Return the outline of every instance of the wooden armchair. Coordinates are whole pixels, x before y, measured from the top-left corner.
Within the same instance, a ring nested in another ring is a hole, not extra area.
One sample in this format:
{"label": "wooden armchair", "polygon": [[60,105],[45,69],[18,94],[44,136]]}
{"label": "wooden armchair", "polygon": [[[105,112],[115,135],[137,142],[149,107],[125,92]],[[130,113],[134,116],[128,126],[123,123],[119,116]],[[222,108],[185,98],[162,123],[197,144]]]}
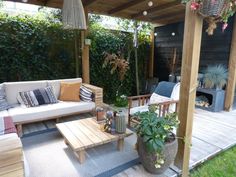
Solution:
{"label": "wooden armchair", "polygon": [[[133,114],[140,111],[141,112],[148,111],[148,106],[152,105],[156,105],[158,108],[158,115],[161,116],[165,116],[167,113],[172,112],[177,112],[179,100],[175,98],[174,100],[161,102],[157,104],[155,103],[150,104],[150,98],[152,94],[146,94],[148,95],[144,95],[134,96],[128,97],[128,104],[129,102],[128,113],[129,117],[128,118],[128,126],[131,126],[131,122],[132,124],[136,124],[139,122],[139,118]],[[156,88],[154,93],[158,94],[159,95],[171,98],[171,96],[174,94],[171,92],[179,92],[179,84],[177,85],[174,83],[168,82],[162,81],[164,82],[160,82]],[[171,112],[170,108],[172,106],[174,106],[174,111],[172,110]],[[177,98],[179,94],[180,93],[177,93]]]}

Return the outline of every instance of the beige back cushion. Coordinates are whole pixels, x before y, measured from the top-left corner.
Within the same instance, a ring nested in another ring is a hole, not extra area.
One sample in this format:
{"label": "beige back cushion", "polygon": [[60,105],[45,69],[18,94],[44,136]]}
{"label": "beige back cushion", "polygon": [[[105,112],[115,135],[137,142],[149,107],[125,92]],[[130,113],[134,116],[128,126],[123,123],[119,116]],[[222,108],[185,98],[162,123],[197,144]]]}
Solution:
{"label": "beige back cushion", "polygon": [[71,83],[76,82],[81,82],[82,84],[82,79],[80,78],[74,78],[72,79],[67,79],[53,80],[48,80],[48,86],[52,86],[54,90],[55,94],[57,98],[58,99],[59,99],[60,91],[60,86],[61,82],[73,82]]}
{"label": "beige back cushion", "polygon": [[22,82],[8,82],[4,83],[6,95],[6,98],[8,102],[10,105],[18,103],[17,98],[18,93],[24,91],[28,91],[40,88],[44,88],[47,87],[47,81],[26,81]]}

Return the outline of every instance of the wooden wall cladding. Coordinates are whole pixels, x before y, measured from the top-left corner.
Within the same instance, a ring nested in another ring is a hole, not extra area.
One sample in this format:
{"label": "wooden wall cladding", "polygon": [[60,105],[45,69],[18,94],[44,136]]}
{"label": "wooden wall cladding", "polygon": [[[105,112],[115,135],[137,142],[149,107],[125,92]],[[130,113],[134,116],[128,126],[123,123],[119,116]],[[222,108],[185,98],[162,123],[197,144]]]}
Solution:
{"label": "wooden wall cladding", "polygon": [[[164,80],[168,80],[168,75],[170,74],[170,70],[168,66],[168,62],[173,58],[173,51],[175,47],[177,50],[177,65],[175,71],[176,73],[180,73],[182,54],[183,40],[184,26],[184,22],[176,23],[154,28],[157,35],[155,37],[155,41],[154,64],[154,77],[158,77],[160,81]],[[205,68],[209,65],[224,64],[227,68],[228,64],[231,42],[233,26],[233,18],[230,18],[228,27],[223,33],[221,29],[221,24],[218,24],[218,28],[215,31],[213,36],[209,36],[205,31],[207,27],[207,23],[204,23],[202,36],[200,60],[199,71],[203,72]],[[172,33],[176,33],[173,37]]]}

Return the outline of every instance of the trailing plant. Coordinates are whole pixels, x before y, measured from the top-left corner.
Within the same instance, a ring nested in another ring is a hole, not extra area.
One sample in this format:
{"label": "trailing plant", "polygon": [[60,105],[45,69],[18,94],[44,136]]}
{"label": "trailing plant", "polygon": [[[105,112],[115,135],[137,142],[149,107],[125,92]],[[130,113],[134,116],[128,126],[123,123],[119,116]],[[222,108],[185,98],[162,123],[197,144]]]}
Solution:
{"label": "trailing plant", "polygon": [[214,65],[216,66],[211,66],[207,67],[207,68],[204,75],[203,81],[205,88],[210,88],[223,89],[227,82],[228,72],[225,66],[221,65]]}
{"label": "trailing plant", "polygon": [[156,159],[156,163],[155,167],[159,169],[164,162],[164,158],[162,153],[165,143],[171,142],[175,140],[175,137],[172,132],[174,128],[178,127],[179,121],[177,118],[177,115],[174,113],[167,114],[165,117],[158,117],[157,112],[156,114],[157,107],[152,105],[153,106],[149,106],[149,111],[145,112],[140,112],[136,114],[140,119],[140,123],[138,124],[136,128],[137,134],[138,136],[143,138],[143,142],[144,142],[147,149],[150,153],[156,153],[158,158]]}

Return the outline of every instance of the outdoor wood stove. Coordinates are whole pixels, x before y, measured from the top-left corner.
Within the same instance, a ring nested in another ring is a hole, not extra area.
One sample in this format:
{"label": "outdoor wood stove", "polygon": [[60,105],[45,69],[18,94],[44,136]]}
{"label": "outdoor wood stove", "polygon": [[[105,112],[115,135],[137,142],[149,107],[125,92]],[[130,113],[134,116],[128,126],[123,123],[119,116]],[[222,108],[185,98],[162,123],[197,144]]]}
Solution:
{"label": "outdoor wood stove", "polygon": [[224,107],[225,90],[208,89],[202,88],[197,88],[196,97],[196,107],[199,108],[209,111],[216,112],[222,111]]}

